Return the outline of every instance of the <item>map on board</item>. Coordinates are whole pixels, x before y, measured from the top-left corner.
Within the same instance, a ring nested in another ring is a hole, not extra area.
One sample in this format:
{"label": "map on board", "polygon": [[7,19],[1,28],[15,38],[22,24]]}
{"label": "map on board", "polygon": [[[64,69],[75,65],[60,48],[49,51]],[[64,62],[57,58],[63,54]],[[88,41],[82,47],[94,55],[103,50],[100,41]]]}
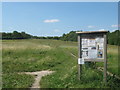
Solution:
{"label": "map on board", "polygon": [[87,59],[92,59],[99,58],[103,58],[103,48],[104,38],[102,37],[98,37],[94,38],[82,38],[82,58]]}

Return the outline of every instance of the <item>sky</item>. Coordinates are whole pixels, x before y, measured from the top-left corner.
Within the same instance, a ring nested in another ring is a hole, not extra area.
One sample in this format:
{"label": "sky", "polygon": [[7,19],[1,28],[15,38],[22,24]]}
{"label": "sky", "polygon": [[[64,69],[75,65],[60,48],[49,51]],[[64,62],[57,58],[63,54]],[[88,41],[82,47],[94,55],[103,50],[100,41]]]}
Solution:
{"label": "sky", "polygon": [[39,36],[60,36],[64,33],[67,33],[71,31],[75,31],[79,30],[86,31],[97,31],[106,30],[113,31],[117,29],[118,29],[118,3],[116,2],[3,2],[2,5],[2,32],[10,32],[17,31],[21,32],[23,31],[32,35]]}

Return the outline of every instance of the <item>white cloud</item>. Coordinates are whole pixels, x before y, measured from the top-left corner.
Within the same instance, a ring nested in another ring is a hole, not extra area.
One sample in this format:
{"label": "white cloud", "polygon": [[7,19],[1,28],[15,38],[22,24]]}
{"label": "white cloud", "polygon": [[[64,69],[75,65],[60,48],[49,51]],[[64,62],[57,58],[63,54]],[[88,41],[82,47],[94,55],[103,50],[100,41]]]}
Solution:
{"label": "white cloud", "polygon": [[86,26],[89,28],[94,28],[96,26],[88,25],[90,26]]}
{"label": "white cloud", "polygon": [[55,28],[54,32],[62,32],[60,30],[56,29]]}
{"label": "white cloud", "polygon": [[114,32],[116,30],[110,30],[110,32]]}
{"label": "white cloud", "polygon": [[104,29],[98,29],[100,30],[96,30],[99,31],[107,31]]}
{"label": "white cloud", "polygon": [[112,28],[117,27],[118,27],[118,25],[111,25],[111,27],[114,27]]}
{"label": "white cloud", "polygon": [[59,22],[61,20],[57,19],[53,19],[49,20],[47,19],[42,22],[46,23],[50,23]]}

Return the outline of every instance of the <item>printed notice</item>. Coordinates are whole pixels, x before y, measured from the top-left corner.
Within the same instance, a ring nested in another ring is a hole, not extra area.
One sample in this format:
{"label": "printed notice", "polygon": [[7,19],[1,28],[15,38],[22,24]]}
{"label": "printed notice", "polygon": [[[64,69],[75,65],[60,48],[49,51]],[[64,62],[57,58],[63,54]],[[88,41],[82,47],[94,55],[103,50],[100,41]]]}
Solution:
{"label": "printed notice", "polygon": [[84,58],[78,58],[78,64],[84,64]]}
{"label": "printed notice", "polygon": [[100,37],[96,37],[92,38],[82,38],[82,58],[87,59],[92,59],[99,58],[103,58],[103,51],[104,47],[103,49],[104,38]]}

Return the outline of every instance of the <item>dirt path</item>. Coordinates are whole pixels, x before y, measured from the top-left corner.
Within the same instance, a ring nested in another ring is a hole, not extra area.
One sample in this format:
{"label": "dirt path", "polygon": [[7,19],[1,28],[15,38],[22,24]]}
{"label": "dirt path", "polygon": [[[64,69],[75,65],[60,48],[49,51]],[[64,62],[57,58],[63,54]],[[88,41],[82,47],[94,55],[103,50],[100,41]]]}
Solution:
{"label": "dirt path", "polygon": [[55,71],[51,71],[45,70],[47,71],[43,71],[31,72],[24,72],[21,74],[25,73],[23,74],[34,75],[35,76],[35,80],[34,83],[33,83],[31,88],[40,88],[40,83],[39,83],[42,77],[53,73]]}
{"label": "dirt path", "polygon": [[[107,71],[107,74],[120,80],[120,77],[116,75],[111,73],[112,72]],[[98,70],[103,72],[104,70],[104,68],[102,67],[97,67]]]}

